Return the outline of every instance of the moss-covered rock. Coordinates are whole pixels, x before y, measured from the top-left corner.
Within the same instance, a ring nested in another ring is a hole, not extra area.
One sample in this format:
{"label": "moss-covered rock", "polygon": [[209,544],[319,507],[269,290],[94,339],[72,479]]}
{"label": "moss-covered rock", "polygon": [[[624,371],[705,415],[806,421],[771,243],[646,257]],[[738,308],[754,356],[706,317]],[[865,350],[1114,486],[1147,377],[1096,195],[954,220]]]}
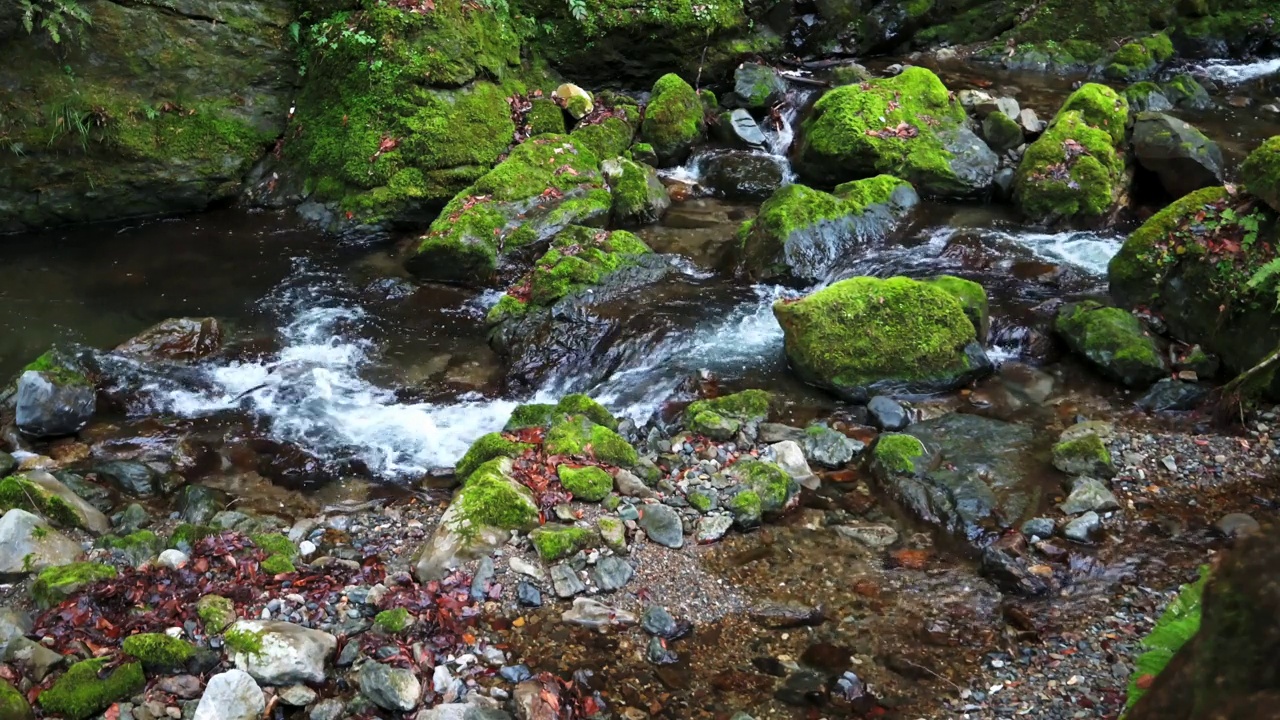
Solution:
{"label": "moss-covered rock", "polygon": [[744,270],[755,280],[781,281],[808,284],[827,277],[837,262],[868,240],[886,238],[920,201],[910,183],[887,175],[874,177],[842,184],[831,194],[797,184],[787,185],[776,191],[762,206],[758,215],[741,226],[738,232],[740,256]]}
{"label": "moss-covered rock", "polygon": [[1172,109],[1174,105],[1163,92],[1159,86],[1151,82],[1143,81],[1131,85],[1125,89],[1124,96],[1130,107],[1131,112],[1137,113],[1146,112],[1159,112]]}
{"label": "moss-covered rock", "polygon": [[1140,165],[1158,176],[1161,184],[1172,197],[1181,197],[1200,188],[1220,185],[1222,181],[1223,157],[1218,145],[1193,126],[1180,119],[1162,113],[1145,112],[1137,114],[1133,130],[1133,146],[1135,157]]}
{"label": "moss-covered rock", "polygon": [[581,87],[571,83],[562,83],[552,92],[551,96],[575,121],[580,120],[594,110],[594,104],[591,94]]}
{"label": "moss-covered rock", "polygon": [[977,194],[992,183],[998,159],[966,126],[965,112],[934,73],[922,67],[908,67],[898,76],[835,88],[822,96],[801,128],[797,169],[803,177],[824,185],[886,173],[906,180],[923,194],[935,196],[964,196]]}
{"label": "moss-covered rock", "polygon": [[879,473],[886,475],[899,474],[912,474],[916,472],[918,460],[926,455],[926,451],[920,440],[911,435],[895,433],[885,433],[878,437],[871,456],[873,465]]}
{"label": "moss-covered rock", "polygon": [[192,644],[180,638],[171,637],[163,633],[144,633],[126,637],[121,647],[124,654],[141,662],[146,670],[158,672],[173,672],[183,667],[196,651]]}
{"label": "moss-covered rock", "polygon": [[1062,306],[1053,327],[1073,351],[1081,355],[1104,374],[1130,387],[1145,387],[1166,374],[1167,369],[1158,345],[1144,329],[1139,320],[1127,311],[1112,307],[1104,307],[1092,300]]}
{"label": "moss-covered rock", "polygon": [[947,292],[960,301],[966,314],[973,326],[979,342],[985,342],[989,331],[990,323],[989,304],[985,289],[979,284],[973,281],[948,275],[942,275],[926,279],[924,281]]}
{"label": "moss-covered rock", "polygon": [[554,421],[545,438],[544,449],[548,454],[584,457],[592,457],[600,462],[620,467],[632,467],[638,462],[638,454],[634,447],[614,431],[593,422],[585,415],[567,415]]}
{"label": "moss-covered rock", "polygon": [[748,529],[758,526],[761,522],[763,514],[761,497],[753,490],[743,489],[732,496],[727,505],[734,517],[734,524],[741,529]]}
{"label": "moss-covered rock", "polygon": [[597,466],[588,466],[580,468],[575,468],[562,464],[557,469],[557,474],[562,485],[577,499],[590,502],[598,502],[604,499],[613,488],[613,478],[604,470]]}
{"label": "moss-covered rock", "polygon": [[636,227],[657,222],[670,205],[670,199],[655,170],[647,165],[619,157],[604,162],[602,166],[604,176],[610,187],[613,198],[613,222],[621,227]]}
{"label": "moss-covered rock", "polygon": [[1055,444],[1052,450],[1053,465],[1061,471],[1070,475],[1107,478],[1115,474],[1115,470],[1110,453],[1102,439],[1095,433],[1087,433],[1077,438],[1069,439]]}
{"label": "moss-covered rock", "polygon": [[1002,112],[991,112],[982,121],[982,135],[988,145],[997,153],[1002,153],[1017,147],[1023,143],[1024,139],[1022,127],[1014,120]]}
{"label": "moss-covered rock", "polygon": [[49,438],[75,434],[93,418],[96,402],[95,387],[77,352],[55,346],[22,369],[16,384],[16,393],[11,401],[14,412],[14,422],[25,435],[37,438]]}
{"label": "moss-covered rock", "polygon": [[571,556],[579,551],[594,546],[600,538],[589,529],[573,526],[562,526],[546,525],[531,532],[529,538],[542,560],[549,563],[558,561]]}
{"label": "moss-covered rock", "polygon": [[751,389],[714,398],[695,401],[688,406],[684,413],[684,421],[691,428],[698,423],[697,418],[705,413],[711,413],[718,417],[748,424],[756,424],[767,420],[770,412],[772,397],[767,391]]}
{"label": "moss-covered rock", "polygon": [[140,530],[124,536],[107,535],[99,539],[97,546],[113,551],[114,556],[122,559],[131,565],[138,566],[154,560],[165,548],[166,543],[151,530]]}
{"label": "moss-covered rock", "polygon": [[1195,78],[1188,74],[1184,73],[1175,76],[1161,85],[1162,94],[1171,102],[1174,107],[1191,110],[1206,110],[1214,106],[1214,101],[1207,91]]}
{"label": "moss-covered rock", "polygon": [[799,492],[799,486],[789,474],[775,463],[759,460],[741,460],[731,466],[726,472],[729,476],[737,480],[758,497],[760,511],[765,515],[775,515],[790,507]]}
{"label": "moss-covered rock", "polygon": [[693,145],[704,137],[705,131],[704,110],[698,95],[690,85],[677,75],[669,73],[660,78],[653,86],[650,100],[646,108],[641,130],[641,139],[651,145],[662,165],[678,164],[687,157]]}
{"label": "moss-covered rock", "polygon": [[109,667],[110,658],[97,658],[78,662],[70,667],[49,689],[40,694],[38,702],[46,712],[62,715],[69,720],[85,720],[106,709],[115,702],[125,699],[142,690],[146,683],[142,667],[139,663],[125,663],[112,670],[104,678],[99,675]]}
{"label": "moss-covered rock", "polygon": [[734,71],[734,94],[742,107],[757,110],[766,110],[783,97],[786,90],[786,84],[773,67],[759,63],[743,63]]}
{"label": "moss-covered rock", "polygon": [[1240,168],[1240,175],[1248,192],[1264,201],[1273,209],[1280,211],[1280,134],[1266,140],[1248,156]]}
{"label": "moss-covered rock", "polygon": [[482,436],[472,443],[465,454],[457,463],[455,467],[455,475],[460,483],[464,483],[469,476],[481,465],[499,457],[515,458],[534,446],[530,444],[511,440],[496,431]]}
{"label": "moss-covered rock", "polygon": [[1071,112],[1078,112],[1087,125],[1106,131],[1110,136],[1114,145],[1118,147],[1125,139],[1129,115],[1128,103],[1123,96],[1110,87],[1096,83],[1086,83],[1070,95],[1060,109],[1053,122],[1057,122],[1057,118]]}
{"label": "moss-covered rock", "polygon": [[230,599],[222,596],[210,594],[202,596],[197,603],[196,611],[207,633],[219,633],[237,620],[237,616],[234,605]]}
{"label": "moss-covered rock", "polygon": [[425,279],[473,285],[487,284],[497,266],[499,250],[513,250],[541,242],[571,224],[602,224],[607,218],[612,201],[599,170],[599,159],[588,149],[564,135],[544,135],[529,139],[511,152],[507,159],[452,199],[431,225],[428,232],[411,245],[405,266],[414,274]]}
{"label": "moss-covered rock", "polygon": [[781,300],[774,304],[774,313],[783,329],[785,349],[790,364],[804,380],[856,401],[864,401],[877,392],[896,390],[922,392],[957,387],[989,371],[991,366],[976,338],[976,331],[959,299],[937,285],[901,277],[886,279],[859,277],[838,282],[798,301]]}
{"label": "moss-covered rock", "polygon": [[403,632],[414,622],[414,618],[404,607],[380,611],[374,618],[374,626],[383,633],[394,635]]}
{"label": "moss-covered rock", "polygon": [[555,406],[555,412],[563,414],[574,414],[583,415],[593,422],[614,431],[618,430],[618,420],[605,407],[588,396],[581,393],[572,393],[561,398]]}
{"label": "moss-covered rock", "polygon": [[273,554],[263,559],[260,565],[261,570],[265,573],[272,576],[297,572],[296,567],[293,561],[289,556],[277,554]]}
{"label": "moss-covered rock", "polygon": [[709,410],[703,410],[686,417],[686,427],[691,432],[713,440],[724,441],[730,440],[738,433],[742,426],[742,422],[736,419],[725,416],[717,412]]}
{"label": "moss-covered rock", "polygon": [[556,406],[552,404],[535,403],[516,406],[503,428],[503,432],[512,432],[521,429],[539,427],[549,427],[557,412]]}
{"label": "moss-covered rock", "polygon": [[564,115],[564,110],[552,100],[548,98],[533,98],[526,118],[530,136],[545,134],[562,134],[567,132]]}
{"label": "moss-covered rock", "polygon": [[46,490],[22,476],[11,476],[0,479],[0,510],[7,511],[14,508],[18,508],[41,515],[55,525],[66,528],[85,528],[85,522],[82,512],[61,497]]}
{"label": "moss-covered rock", "polygon": [[25,696],[6,680],[0,680],[0,720],[34,720],[34,714],[30,705]]}
{"label": "moss-covered rock", "polygon": [[79,562],[66,565],[47,568],[37,576],[31,590],[32,597],[39,606],[48,608],[56,605],[87,586],[102,580],[114,579],[117,575],[116,569],[111,566],[93,562]]}
{"label": "moss-covered rock", "polygon": [[1103,72],[1106,77],[1131,82],[1147,79],[1152,76],[1161,65],[1172,57],[1174,53],[1173,44],[1167,35],[1160,33],[1121,46],[1105,65]]}
{"label": "moss-covered rock", "polygon": [[1014,198],[1025,214],[1037,222],[1048,223],[1076,219],[1096,221],[1112,211],[1125,189],[1126,169],[1123,154],[1118,151],[1109,132],[1088,124],[1078,112],[1072,111],[1057,115],[1047,131],[1028,148],[1019,165],[1014,183]]}
{"label": "moss-covered rock", "polygon": [[632,123],[622,117],[614,116],[606,116],[598,121],[578,125],[569,136],[579,145],[591,151],[597,158],[604,160],[624,155],[630,146],[635,133]]}

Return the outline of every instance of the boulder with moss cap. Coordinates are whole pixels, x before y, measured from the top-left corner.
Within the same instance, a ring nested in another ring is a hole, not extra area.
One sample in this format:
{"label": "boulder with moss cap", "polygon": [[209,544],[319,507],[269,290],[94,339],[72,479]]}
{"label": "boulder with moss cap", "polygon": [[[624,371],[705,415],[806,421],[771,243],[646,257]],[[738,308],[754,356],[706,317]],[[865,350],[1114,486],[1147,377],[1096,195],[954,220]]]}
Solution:
{"label": "boulder with moss cap", "polygon": [[715,398],[695,401],[686,408],[683,417],[685,426],[689,431],[716,440],[729,440],[745,427],[753,427],[766,420],[770,412],[771,396],[767,391],[752,389]]}
{"label": "boulder with moss cap", "polygon": [[1172,116],[1154,112],[1143,112],[1136,115],[1133,131],[1133,146],[1136,159],[1142,167],[1156,174],[1165,190],[1173,197],[1181,197],[1195,190],[1222,184],[1223,157],[1218,145],[1193,126]]}
{"label": "boulder with moss cap", "polygon": [[922,67],[908,67],[896,76],[833,89],[822,96],[814,106],[813,113],[801,126],[797,155],[797,169],[801,177],[818,184],[832,184],[886,173],[906,180],[925,196],[965,197],[978,194],[991,185],[999,158],[968,128],[964,110],[934,73]]}
{"label": "boulder with moss cap", "polygon": [[645,115],[641,127],[641,139],[652,147],[662,165],[672,165],[681,162],[688,156],[692,146],[703,138],[705,131],[704,111],[702,103],[694,89],[678,75],[669,73],[658,79],[653,86],[650,100],[645,109]]}
{"label": "boulder with moss cap", "polygon": [[1240,175],[1247,191],[1269,205],[1274,210],[1280,213],[1280,134],[1266,140],[1248,156],[1240,168]]}
{"label": "boulder with moss cap", "polygon": [[1063,305],[1053,327],[1073,351],[1082,356],[1104,374],[1130,387],[1145,387],[1167,374],[1167,367],[1159,347],[1137,318],[1127,311],[1112,307],[1105,307],[1093,301]]}
{"label": "boulder with moss cap", "polygon": [[782,187],[765,202],[754,219],[746,221],[738,230],[738,252],[744,269],[753,280],[810,284],[828,276],[840,261],[867,241],[887,238],[919,202],[919,198],[908,182],[886,175],[840,184],[831,194],[796,184]]}
{"label": "boulder with moss cap", "polygon": [[81,661],[72,666],[47,690],[40,694],[38,702],[46,712],[55,713],[71,720],[85,720],[105,710],[114,703],[124,700],[141,691],[147,685],[143,670],[139,663],[125,663],[107,672],[110,666],[110,658],[97,658]]}
{"label": "boulder with moss cap", "polygon": [[1104,65],[1103,73],[1107,78],[1132,82],[1150,78],[1159,68],[1174,55],[1174,47],[1168,35],[1161,33],[1123,44]]}
{"label": "boulder with moss cap", "polygon": [[612,200],[599,169],[600,159],[583,144],[565,135],[542,135],[531,138],[515,148],[505,160],[450,200],[426,233],[410,244],[405,261],[407,270],[423,279],[479,286],[488,282],[498,266],[499,254],[538,244],[571,224],[602,224],[607,220]]}
{"label": "boulder with moss cap", "polygon": [[538,509],[531,492],[511,475],[512,463],[509,458],[499,457],[483,463],[469,475],[448,506],[431,537],[419,551],[414,563],[414,572],[421,582],[436,580],[466,562],[483,556],[506,543],[512,531],[528,529],[538,524]]}
{"label": "boulder with moss cap", "polygon": [[[724,472],[727,476],[755,494],[759,501],[759,511],[766,516],[775,516],[792,507],[798,498],[800,487],[794,478],[781,467],[775,463],[762,460],[746,459],[733,464]],[[731,500],[730,507],[734,506]]]}
{"label": "boulder with moss cap", "polygon": [[[249,673],[255,680],[264,685],[289,685],[299,683],[324,683],[326,663],[336,649],[337,639],[328,633],[291,623],[275,621],[239,620],[226,632],[224,638],[237,668]],[[234,637],[242,638],[238,643],[231,641]]]}
{"label": "boulder with moss cap", "polygon": [[96,391],[87,374],[87,370],[74,353],[54,347],[23,368],[18,378],[14,406],[14,422],[23,434],[38,438],[57,437],[76,433],[90,421],[95,411]]}
{"label": "boulder with moss cap", "polygon": [[647,165],[620,157],[604,161],[602,168],[604,176],[610,187],[613,198],[613,220],[619,227],[637,227],[657,222],[670,206],[671,202],[665,188],[659,180],[656,171]]}
{"label": "boulder with moss cap", "polygon": [[774,313],[784,330],[784,347],[789,363],[802,379],[856,402],[865,402],[874,394],[901,392],[930,392],[956,388],[990,372],[992,365],[977,340],[977,332],[960,298],[936,284],[900,277],[888,278],[858,277],[838,282],[800,300],[780,300],[774,304]]}

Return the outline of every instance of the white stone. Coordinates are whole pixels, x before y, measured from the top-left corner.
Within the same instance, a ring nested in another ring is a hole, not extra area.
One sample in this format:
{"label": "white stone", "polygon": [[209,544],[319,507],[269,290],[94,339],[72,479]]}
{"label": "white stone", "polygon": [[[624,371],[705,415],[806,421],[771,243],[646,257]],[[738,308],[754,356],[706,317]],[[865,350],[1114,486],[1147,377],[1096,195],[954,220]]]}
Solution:
{"label": "white stone", "polygon": [[160,566],[172,569],[177,569],[185,565],[189,561],[189,557],[184,553],[175,549],[166,549],[160,553],[157,562]]}
{"label": "white stone", "polygon": [[806,460],[802,449],[799,444],[791,440],[784,440],[770,446],[775,455],[775,462],[779,466],[800,485],[806,489],[815,490],[820,486],[820,480],[812,471]]}
{"label": "white stone", "polygon": [[83,559],[84,553],[80,544],[53,528],[43,519],[29,512],[17,508],[7,511],[0,519],[0,574],[13,574],[38,572],[48,567],[69,564]]}
{"label": "white stone", "polygon": [[241,670],[234,669],[211,677],[194,713],[193,720],[259,720],[266,711],[266,703],[262,690],[249,674]]}
{"label": "white stone", "polygon": [[236,667],[251,674],[255,680],[267,685],[290,685],[300,683],[322,683],[326,679],[325,662],[336,650],[337,638],[327,633],[280,621],[255,621],[241,620],[232,625],[232,630],[261,635],[261,652],[251,653],[235,652],[234,659]]}
{"label": "white stone", "polygon": [[313,555],[318,550],[315,544],[309,540],[304,540],[298,543],[298,547],[299,555],[305,559]]}

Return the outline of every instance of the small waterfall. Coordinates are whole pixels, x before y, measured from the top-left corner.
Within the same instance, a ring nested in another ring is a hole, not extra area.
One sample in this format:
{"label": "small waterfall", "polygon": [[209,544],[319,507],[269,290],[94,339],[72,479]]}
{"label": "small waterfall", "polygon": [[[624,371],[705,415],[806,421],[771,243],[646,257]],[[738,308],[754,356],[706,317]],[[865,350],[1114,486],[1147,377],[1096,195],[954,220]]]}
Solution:
{"label": "small waterfall", "polygon": [[1269,75],[1280,71],[1280,57],[1243,63],[1227,60],[1208,60],[1197,68],[1198,72],[1213,80],[1227,84],[1238,84]]}

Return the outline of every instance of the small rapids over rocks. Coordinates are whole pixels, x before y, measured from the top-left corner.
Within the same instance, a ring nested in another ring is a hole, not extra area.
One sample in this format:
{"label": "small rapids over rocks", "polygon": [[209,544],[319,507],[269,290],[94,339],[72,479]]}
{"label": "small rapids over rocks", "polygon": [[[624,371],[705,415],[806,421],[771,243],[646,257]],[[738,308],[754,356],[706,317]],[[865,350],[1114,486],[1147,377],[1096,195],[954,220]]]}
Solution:
{"label": "small rapids over rocks", "polygon": [[1213,80],[1232,85],[1240,84],[1280,72],[1280,58],[1272,58],[1243,63],[1226,60],[1208,60],[1198,67],[1199,72]]}

